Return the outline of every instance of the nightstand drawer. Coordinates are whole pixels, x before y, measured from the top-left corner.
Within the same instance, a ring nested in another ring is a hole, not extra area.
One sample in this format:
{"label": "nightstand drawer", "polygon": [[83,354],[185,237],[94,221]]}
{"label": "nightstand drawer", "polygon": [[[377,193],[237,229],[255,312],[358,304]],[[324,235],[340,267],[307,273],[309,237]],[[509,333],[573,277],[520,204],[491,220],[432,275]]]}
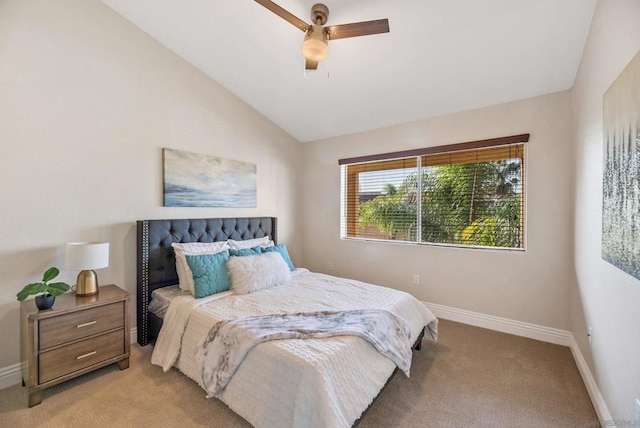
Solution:
{"label": "nightstand drawer", "polygon": [[125,350],[124,330],[120,330],[109,333],[40,354],[39,369],[39,383],[43,383],[106,360],[124,354]]}
{"label": "nightstand drawer", "polygon": [[123,326],[124,320],[124,301],[82,310],[69,314],[47,319],[41,320],[39,324],[39,349],[43,350],[53,346],[92,335],[98,333]]}

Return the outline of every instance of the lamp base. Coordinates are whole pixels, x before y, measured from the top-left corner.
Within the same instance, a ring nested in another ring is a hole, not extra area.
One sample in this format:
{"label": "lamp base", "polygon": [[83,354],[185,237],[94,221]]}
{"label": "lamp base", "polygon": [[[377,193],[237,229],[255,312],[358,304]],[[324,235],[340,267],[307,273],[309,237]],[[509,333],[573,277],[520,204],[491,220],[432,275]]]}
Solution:
{"label": "lamp base", "polygon": [[78,274],[76,286],[76,296],[92,296],[98,294],[98,280],[95,271],[91,270],[83,270]]}

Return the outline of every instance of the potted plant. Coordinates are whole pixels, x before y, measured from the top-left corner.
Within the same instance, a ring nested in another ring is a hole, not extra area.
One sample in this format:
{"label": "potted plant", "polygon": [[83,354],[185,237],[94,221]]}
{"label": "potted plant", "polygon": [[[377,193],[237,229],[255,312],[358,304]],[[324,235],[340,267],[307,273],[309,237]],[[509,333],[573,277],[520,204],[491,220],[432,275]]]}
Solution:
{"label": "potted plant", "polygon": [[56,296],[60,296],[70,289],[69,285],[63,282],[50,283],[51,280],[58,276],[60,270],[55,267],[52,267],[45,271],[41,282],[28,284],[17,294],[17,301],[24,301],[28,295],[36,295],[35,299],[35,303],[39,310],[49,309],[53,306]]}

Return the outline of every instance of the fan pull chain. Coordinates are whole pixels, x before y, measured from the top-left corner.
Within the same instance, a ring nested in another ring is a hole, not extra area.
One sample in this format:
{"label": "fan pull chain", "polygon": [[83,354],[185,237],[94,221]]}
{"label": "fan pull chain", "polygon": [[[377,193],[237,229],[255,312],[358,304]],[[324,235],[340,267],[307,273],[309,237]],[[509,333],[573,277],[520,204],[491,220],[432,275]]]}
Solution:
{"label": "fan pull chain", "polygon": [[326,61],[327,73],[327,79],[329,79],[330,75],[330,57],[327,57]]}
{"label": "fan pull chain", "polygon": [[[326,57],[327,71],[327,79],[329,79],[330,75],[330,65],[331,57],[330,55]],[[327,44],[330,39],[330,35],[328,31],[326,34]]]}

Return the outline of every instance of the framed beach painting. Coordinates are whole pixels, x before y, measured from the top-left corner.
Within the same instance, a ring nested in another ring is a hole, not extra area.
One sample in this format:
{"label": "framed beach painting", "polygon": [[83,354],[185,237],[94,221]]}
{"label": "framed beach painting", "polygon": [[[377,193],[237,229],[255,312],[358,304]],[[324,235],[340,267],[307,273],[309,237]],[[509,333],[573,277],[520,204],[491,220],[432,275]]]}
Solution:
{"label": "framed beach painting", "polygon": [[638,53],[625,68],[604,95],[603,104],[604,146],[602,244],[602,258],[630,275],[640,279],[640,53]]}
{"label": "framed beach painting", "polygon": [[164,197],[164,207],[230,207],[251,208],[257,206],[257,168],[255,164],[203,154],[163,148]]}

